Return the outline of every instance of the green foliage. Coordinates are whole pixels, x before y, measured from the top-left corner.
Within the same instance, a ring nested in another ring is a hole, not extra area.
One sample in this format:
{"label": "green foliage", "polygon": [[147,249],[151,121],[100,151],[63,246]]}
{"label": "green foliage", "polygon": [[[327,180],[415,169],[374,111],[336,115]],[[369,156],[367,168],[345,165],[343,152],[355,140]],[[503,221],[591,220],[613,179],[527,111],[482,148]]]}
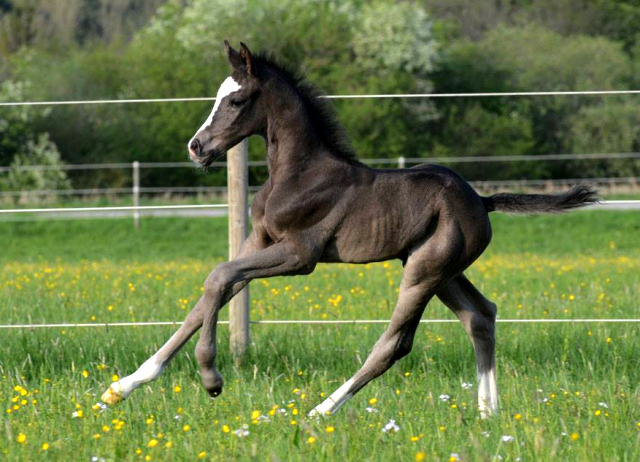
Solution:
{"label": "green foliage", "polygon": [[[11,170],[0,177],[0,189],[16,191],[24,190],[53,189],[65,189],[71,187],[64,171],[58,168],[61,164],[60,156],[56,146],[49,138],[48,133],[38,133],[33,127],[39,117],[43,117],[48,112],[26,106],[12,107],[0,114],[0,162],[4,165],[10,164]],[[5,81],[0,88],[0,101],[21,101],[27,85],[9,81]],[[32,165],[45,165],[50,168],[44,171],[36,171],[24,170],[23,167]]]}
{"label": "green foliage", "polygon": [[[569,135],[570,142],[576,152],[591,153],[617,153],[638,152],[640,148],[640,111],[633,100],[619,101],[609,100],[602,104],[582,108],[572,117]],[[581,177],[640,176],[640,161],[618,160],[581,162],[575,167],[581,172]]]}
{"label": "green foliage", "polygon": [[520,91],[554,91],[607,90],[620,88],[629,78],[629,62],[620,45],[604,37],[591,37],[584,35],[566,37],[535,25],[529,25],[522,27],[499,27],[489,32],[479,44],[478,51],[488,57],[490,64],[508,75],[507,83],[510,88]]}
{"label": "green foliage", "polygon": [[[61,163],[60,156],[55,144],[51,142],[47,134],[42,134],[35,140],[29,140],[15,156],[10,166],[7,178],[0,181],[0,189],[15,191],[36,190],[51,190],[70,189],[70,184],[65,172],[60,169]],[[29,170],[24,167],[35,166],[44,166],[45,170]]]}
{"label": "green foliage", "polygon": [[[299,69],[328,94],[489,92],[553,90],[598,90],[636,88],[640,80],[640,53],[631,24],[640,7],[635,1],[542,0],[538,2],[449,1],[427,0],[425,9],[418,2],[285,0],[277,3],[264,0],[156,0],[141,6],[129,0],[118,0],[108,10],[102,0],[87,0],[4,3],[11,6],[0,24],[21,23],[26,29],[15,36],[21,46],[0,45],[8,57],[0,69],[13,82],[25,82],[20,99],[45,100],[212,96],[229,72],[221,41],[244,42],[255,52],[264,48],[292,67]],[[579,152],[588,149],[607,152],[636,149],[635,112],[628,106],[591,97],[495,98],[475,99],[371,99],[334,101],[338,114],[360,157],[532,154]],[[185,144],[210,111],[211,103],[59,107],[26,123],[11,123],[0,143],[0,162],[8,166],[19,147],[46,131],[66,162],[173,161],[186,159]],[[625,161],[597,164],[569,164],[467,165],[460,169],[470,179],[576,177],[589,171],[612,175],[633,174],[635,166]],[[206,176],[191,169],[143,171],[144,186],[225,185],[225,172],[213,169]],[[75,187],[124,186],[130,183],[129,173],[112,171],[73,179]],[[265,159],[265,144],[259,139],[250,140],[251,159]],[[267,171],[254,169],[251,184],[261,184]]]}
{"label": "green foliage", "polygon": [[[583,90],[607,90],[625,88],[630,80],[630,60],[620,44],[604,37],[591,37],[584,35],[564,36],[534,24],[519,27],[500,26],[488,32],[478,42],[456,41],[444,52],[442,69],[436,74],[436,86],[448,92],[552,91]],[[498,125],[492,123],[493,118],[478,119],[476,106],[468,101],[453,100],[441,102],[439,109],[445,116],[438,127],[441,137],[437,143],[441,152],[454,152],[458,150],[470,155],[483,153],[470,151],[469,147],[484,150],[488,147],[496,152],[505,152],[504,148],[513,148],[510,153],[520,154],[581,152],[585,145],[577,144],[577,137],[570,135],[575,114],[598,103],[599,99],[584,97],[540,97],[536,98],[487,98],[480,101],[483,108],[512,123]],[[513,166],[507,176],[552,177],[581,176],[568,165]],[[476,129],[470,141],[460,141],[469,124]],[[528,128],[516,135],[513,131],[514,120]],[[473,178],[482,174],[479,169],[471,174]]]}

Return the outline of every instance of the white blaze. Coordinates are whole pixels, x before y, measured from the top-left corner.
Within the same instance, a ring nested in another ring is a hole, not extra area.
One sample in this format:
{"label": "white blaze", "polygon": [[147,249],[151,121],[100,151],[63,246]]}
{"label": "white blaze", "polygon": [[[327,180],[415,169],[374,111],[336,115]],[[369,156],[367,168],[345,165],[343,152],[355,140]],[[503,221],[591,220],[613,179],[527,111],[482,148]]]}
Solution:
{"label": "white blaze", "polygon": [[211,113],[207,119],[188,143],[188,148],[195,137],[203,130],[209,126],[212,122],[214,116],[223,99],[230,94],[238,90],[242,87],[230,76],[223,82],[217,93],[215,102]]}

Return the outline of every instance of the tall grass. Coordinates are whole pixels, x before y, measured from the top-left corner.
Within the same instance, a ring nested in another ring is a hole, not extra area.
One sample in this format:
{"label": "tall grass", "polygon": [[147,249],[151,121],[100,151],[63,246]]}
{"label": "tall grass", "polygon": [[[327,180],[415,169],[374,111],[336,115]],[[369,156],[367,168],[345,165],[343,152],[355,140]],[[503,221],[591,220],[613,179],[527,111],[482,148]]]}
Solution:
{"label": "tall grass", "polygon": [[[413,352],[352,399],[339,413],[319,422],[304,415],[357,370],[385,325],[294,326],[253,326],[250,355],[237,367],[228,355],[228,327],[220,326],[218,365],[225,378],[224,394],[212,401],[200,386],[191,340],[158,381],[141,388],[119,407],[105,410],[95,404],[113,376],[130,374],[172,334],[173,327],[84,328],[0,331],[0,402],[4,403],[0,458],[11,460],[196,460],[455,460],[639,460],[640,373],[636,364],[640,341],[638,324],[594,324],[550,325],[498,324],[498,358],[501,415],[487,421],[479,420],[475,402],[475,370],[471,344],[458,324],[420,326]],[[200,293],[207,272],[225,256],[226,236],[224,220],[192,219],[147,219],[137,234],[127,219],[3,224],[0,286],[2,323],[43,322],[105,322],[139,320],[182,320]],[[494,217],[494,244],[467,275],[497,304],[502,318],[638,317],[640,249],[636,243],[640,221],[636,213],[584,212],[558,217]],[[322,265],[311,277],[272,279],[252,283],[252,319],[385,319],[392,311],[402,267],[392,263],[371,265]],[[425,318],[453,318],[439,302],[428,307]],[[382,431],[392,418],[400,430]]]}

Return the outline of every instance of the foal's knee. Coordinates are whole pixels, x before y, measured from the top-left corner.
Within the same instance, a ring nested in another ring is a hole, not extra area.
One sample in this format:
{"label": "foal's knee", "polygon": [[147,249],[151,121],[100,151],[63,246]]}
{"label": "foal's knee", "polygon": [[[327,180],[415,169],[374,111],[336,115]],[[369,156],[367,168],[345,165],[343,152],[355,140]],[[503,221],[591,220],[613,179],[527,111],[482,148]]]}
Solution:
{"label": "foal's knee", "polygon": [[215,299],[219,298],[230,289],[231,285],[232,285],[235,273],[228,263],[222,263],[212,272],[210,274],[205,281],[204,286],[205,295]]}

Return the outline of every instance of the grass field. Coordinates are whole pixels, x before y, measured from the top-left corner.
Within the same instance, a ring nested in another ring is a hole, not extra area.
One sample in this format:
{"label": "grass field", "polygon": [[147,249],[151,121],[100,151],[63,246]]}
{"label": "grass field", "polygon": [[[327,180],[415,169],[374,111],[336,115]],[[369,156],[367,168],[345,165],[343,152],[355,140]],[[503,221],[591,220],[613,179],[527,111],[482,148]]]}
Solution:
{"label": "grass field", "polygon": [[[228,327],[220,326],[219,368],[225,378],[224,394],[212,401],[200,386],[192,340],[157,381],[141,388],[119,407],[105,410],[95,404],[114,376],[130,374],[172,334],[174,327],[79,328],[0,331],[0,401],[4,405],[0,433],[0,460],[197,460],[455,460],[640,460],[640,324],[505,324],[498,324],[498,379],[502,412],[490,421],[479,420],[475,402],[475,369],[471,345],[459,324],[422,324],[412,353],[351,400],[340,412],[321,422],[304,415],[357,370],[385,325],[295,326],[253,326],[251,351],[242,366],[235,366],[228,353]],[[63,322],[180,321],[201,293],[203,279],[226,252],[226,220],[148,218],[139,232],[133,232],[130,220],[93,220],[5,223],[1,225],[0,315],[3,324]],[[494,241],[487,253],[466,273],[486,295],[498,304],[500,318],[638,318],[640,283],[640,215],[636,212],[588,212],[549,217],[492,216]],[[321,266],[309,277],[265,280],[252,283],[251,319],[384,319],[390,317],[401,276],[399,263]],[[438,301],[429,304],[424,319],[454,318]],[[398,427],[383,431],[392,418]]]}

